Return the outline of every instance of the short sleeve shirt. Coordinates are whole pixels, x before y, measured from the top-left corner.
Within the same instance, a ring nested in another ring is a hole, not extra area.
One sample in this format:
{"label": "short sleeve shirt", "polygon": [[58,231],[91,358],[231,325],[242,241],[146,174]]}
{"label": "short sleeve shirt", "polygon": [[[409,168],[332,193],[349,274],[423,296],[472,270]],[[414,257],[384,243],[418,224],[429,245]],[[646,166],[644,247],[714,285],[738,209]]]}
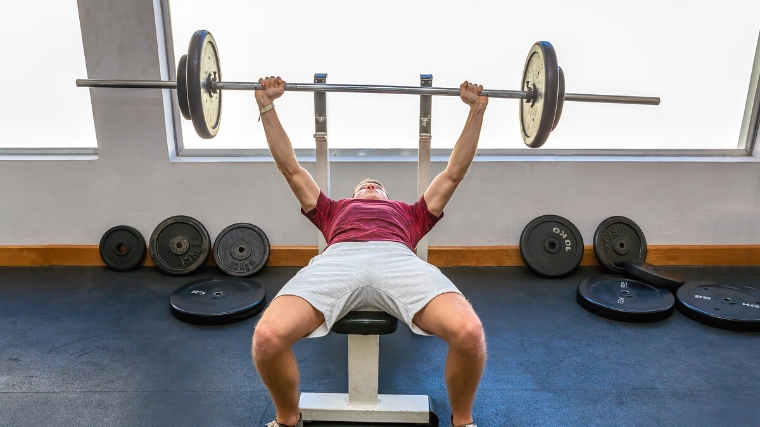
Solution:
{"label": "short sleeve shirt", "polygon": [[411,205],[398,201],[391,200],[357,199],[353,198],[337,200],[330,199],[321,191],[316,207],[308,212],[301,211],[323,234],[328,246],[337,243],[345,242],[390,241],[403,243],[413,250],[419,242],[443,216],[442,212],[439,218],[429,211],[423,196],[415,203]]}

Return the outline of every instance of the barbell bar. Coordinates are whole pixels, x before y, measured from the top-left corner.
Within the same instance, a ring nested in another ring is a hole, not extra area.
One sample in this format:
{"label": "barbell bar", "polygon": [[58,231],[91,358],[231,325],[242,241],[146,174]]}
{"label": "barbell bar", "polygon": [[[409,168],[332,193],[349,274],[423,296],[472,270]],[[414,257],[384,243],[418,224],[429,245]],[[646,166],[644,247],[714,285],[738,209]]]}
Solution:
{"label": "barbell bar", "polygon": [[[367,85],[310,83],[286,83],[284,91],[305,92],[343,92],[423,95],[450,96],[459,96],[459,88],[404,86]],[[84,79],[77,79],[75,84],[79,87],[109,88],[177,89],[177,81],[131,80]],[[564,97],[565,101],[607,103],[652,105],[659,105],[660,98],[654,97],[586,94],[566,93]],[[258,90],[263,89],[261,84],[253,82],[219,82],[211,80],[212,91],[225,90]],[[495,98],[518,99],[531,99],[528,91],[482,89],[481,95]]]}
{"label": "barbell bar", "polygon": [[[178,97],[183,117],[191,120],[198,135],[205,139],[211,139],[218,133],[221,117],[221,91],[236,90],[258,90],[264,88],[257,82],[226,82],[222,80],[217,46],[211,32],[200,30],[193,33],[187,55],[180,58],[176,81],[85,79],[76,79],[77,87],[102,88],[172,89],[178,90]],[[541,147],[557,124],[563,108],[564,101],[650,105],[659,105],[660,98],[654,97],[564,93],[564,71],[558,66],[555,50],[549,42],[541,41],[534,44],[528,55],[523,72],[522,90],[505,90],[483,89],[480,94],[488,97],[523,100],[520,110],[520,122],[523,141],[531,148]],[[447,96],[459,96],[459,88],[311,83],[286,83],[284,91],[319,92],[344,92]]]}

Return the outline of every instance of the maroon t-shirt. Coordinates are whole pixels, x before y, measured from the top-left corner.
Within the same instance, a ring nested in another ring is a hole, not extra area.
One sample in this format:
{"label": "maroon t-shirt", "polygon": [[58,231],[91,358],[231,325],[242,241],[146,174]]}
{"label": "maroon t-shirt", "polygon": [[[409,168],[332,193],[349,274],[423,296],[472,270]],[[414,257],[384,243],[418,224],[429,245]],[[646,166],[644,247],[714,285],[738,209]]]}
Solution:
{"label": "maroon t-shirt", "polygon": [[413,250],[417,244],[443,216],[437,217],[429,211],[423,196],[413,206],[399,201],[390,200],[358,199],[353,198],[337,200],[333,200],[320,192],[316,207],[307,213],[301,208],[301,212],[322,232],[328,246],[337,243],[346,242],[391,241],[403,243]]}

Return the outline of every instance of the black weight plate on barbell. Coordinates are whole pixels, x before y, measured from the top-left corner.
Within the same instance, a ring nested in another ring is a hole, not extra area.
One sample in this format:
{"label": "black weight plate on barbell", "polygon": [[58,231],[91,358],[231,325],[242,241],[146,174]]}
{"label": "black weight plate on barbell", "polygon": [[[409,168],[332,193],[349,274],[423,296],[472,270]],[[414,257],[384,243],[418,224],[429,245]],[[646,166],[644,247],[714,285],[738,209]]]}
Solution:
{"label": "black weight plate on barbell", "polygon": [[634,260],[645,261],[647,252],[647,246],[645,236],[636,223],[626,217],[618,216],[613,216],[602,221],[595,231],[593,243],[595,254],[600,263],[613,272],[621,273],[625,271],[625,262]]}
{"label": "black weight plate on barbell", "polygon": [[105,232],[100,241],[99,248],[100,257],[109,268],[119,271],[126,271],[135,268],[143,261],[146,251],[146,246],[145,241],[141,233],[137,230],[131,227],[124,225],[119,225],[112,228]]}
{"label": "black weight plate on barbell", "polygon": [[253,275],[266,265],[270,251],[270,245],[266,234],[259,228],[254,225],[246,223],[238,223],[225,228],[216,238],[213,249],[214,259],[221,270],[230,275],[243,277]]}
{"label": "black weight plate on barbell", "polygon": [[191,273],[203,266],[209,255],[211,247],[210,238],[206,229],[200,222],[193,218],[179,215],[171,217],[163,221],[156,227],[151,236],[149,246],[151,258],[157,267],[166,273],[178,275]]}
{"label": "black weight plate on barbell", "polygon": [[176,75],[177,83],[177,97],[180,111],[183,117],[187,120],[191,120],[191,114],[189,106],[187,90],[187,55],[182,55],[179,61]]}
{"label": "black weight plate on barbell", "polygon": [[673,292],[686,281],[683,278],[665,268],[647,263],[642,261],[633,260],[625,263],[624,267],[627,273],[637,279],[658,287],[665,288]]}
{"label": "black weight plate on barbell", "polygon": [[760,287],[753,285],[721,283],[710,281],[685,282],[677,291],[678,309],[685,315],[701,323],[718,328],[743,332],[760,332]]}
{"label": "black weight plate on barbell", "polygon": [[561,67],[558,66],[558,88],[557,105],[553,123],[552,127],[552,131],[556,128],[560,119],[562,112],[564,104],[565,88],[565,82],[564,73]]}
{"label": "black weight plate on barbell", "polygon": [[189,323],[203,325],[217,325],[231,323],[247,319],[257,314],[264,308],[266,294],[262,286],[255,282],[238,278],[207,278],[193,281],[177,289],[170,297],[170,305],[172,313],[177,319]]}
{"label": "black weight plate on barbell", "polygon": [[213,79],[222,80],[218,50],[213,36],[207,30],[198,30],[193,34],[188,48],[187,71],[187,87],[189,107],[193,126],[199,136],[204,139],[212,139],[219,132],[222,110],[222,91],[211,92],[211,83]]}
{"label": "black weight plate on barbell", "polygon": [[521,87],[523,91],[533,90],[533,99],[520,101],[520,119],[521,135],[524,142],[529,148],[539,148],[545,143],[551,132],[557,107],[558,77],[558,64],[555,50],[549,42],[539,41],[533,45],[527,56],[522,76]]}
{"label": "black weight plate on barbell", "polygon": [[588,278],[579,283],[576,298],[579,304],[594,314],[614,320],[630,322],[653,322],[663,320],[671,315],[674,307],[675,299],[672,293],[665,289],[660,289],[639,281],[618,277],[608,277]]}
{"label": "black weight plate on barbell", "polygon": [[574,270],[581,262],[584,250],[584,246],[581,234],[572,222],[560,216],[552,215],[545,215],[532,220],[524,229],[520,238],[520,253],[526,265],[539,274],[550,277],[562,276]]}

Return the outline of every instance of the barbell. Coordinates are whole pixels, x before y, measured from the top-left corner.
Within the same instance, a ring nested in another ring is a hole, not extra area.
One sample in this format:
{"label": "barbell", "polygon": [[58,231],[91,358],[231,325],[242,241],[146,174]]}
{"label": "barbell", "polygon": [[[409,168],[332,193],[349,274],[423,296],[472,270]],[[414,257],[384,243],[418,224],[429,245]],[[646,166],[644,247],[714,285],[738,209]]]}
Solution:
{"label": "barbell", "polygon": [[[104,88],[127,88],[176,89],[180,111],[184,118],[192,121],[195,130],[201,138],[210,139],[217,135],[221,121],[222,91],[231,90],[261,90],[263,85],[253,82],[224,82],[222,78],[218,49],[214,37],[206,29],[194,32],[189,45],[188,53],[180,58],[175,81],[76,79],[77,87]],[[546,41],[539,41],[533,45],[527,57],[523,71],[521,90],[502,90],[484,89],[480,94],[493,98],[521,99],[520,114],[521,137],[528,147],[539,148],[544,144],[559,121],[565,101],[658,105],[661,98],[653,97],[565,93],[564,73],[558,63],[556,53],[552,45]],[[422,95],[459,96],[459,88],[331,84],[319,83],[286,83],[285,91],[380,93]]]}

